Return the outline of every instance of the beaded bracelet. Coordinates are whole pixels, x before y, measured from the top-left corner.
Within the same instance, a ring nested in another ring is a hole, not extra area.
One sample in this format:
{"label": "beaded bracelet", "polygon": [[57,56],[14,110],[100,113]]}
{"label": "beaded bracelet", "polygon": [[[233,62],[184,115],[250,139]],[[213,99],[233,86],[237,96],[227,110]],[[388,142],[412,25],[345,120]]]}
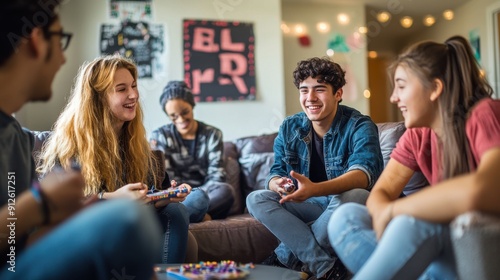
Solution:
{"label": "beaded bracelet", "polygon": [[43,216],[43,220],[42,225],[46,225],[49,224],[50,218],[50,214],[46,196],[42,190],[40,185],[38,181],[34,180],[32,183],[31,190],[33,196],[37,202],[41,205]]}

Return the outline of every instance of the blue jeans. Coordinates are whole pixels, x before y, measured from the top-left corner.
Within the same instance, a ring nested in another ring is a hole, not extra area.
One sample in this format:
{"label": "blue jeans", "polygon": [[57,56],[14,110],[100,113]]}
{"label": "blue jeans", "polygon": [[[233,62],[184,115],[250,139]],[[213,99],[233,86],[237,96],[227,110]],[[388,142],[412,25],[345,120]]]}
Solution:
{"label": "blue jeans", "polygon": [[97,203],[85,209],[50,232],[35,243],[16,254],[15,272],[7,271],[8,265],[3,264],[0,279],[28,279],[32,280],[41,279],[100,279],[104,280],[115,279],[150,279],[153,274],[153,265],[158,255],[158,248],[160,244],[160,229],[152,211],[146,207],[138,205],[134,201],[122,200],[111,200]]}
{"label": "blue jeans", "polygon": [[191,192],[182,203],[186,207],[189,214],[189,222],[194,223],[201,222],[208,210],[209,206],[209,198],[205,191],[199,188],[193,188]]}
{"label": "blue jeans", "polygon": [[182,263],[185,261],[187,246],[187,241],[189,222],[189,214],[187,209],[182,203],[170,203],[166,206],[157,210],[157,216],[162,226],[163,232],[163,246],[161,247],[161,259],[158,259],[157,262],[166,263]]}
{"label": "blue jeans", "polygon": [[342,194],[310,198],[301,203],[288,202],[283,204],[279,203],[280,195],[270,190],[260,190],[250,193],[247,198],[247,206],[250,213],[273,233],[281,242],[275,252],[280,262],[290,268],[295,269],[300,267],[300,261],[311,272],[318,276],[322,276],[331,269],[337,258],[329,242],[327,232],[327,225],[333,211],[342,203],[346,201],[357,201],[364,203],[368,194],[367,190],[355,189]]}
{"label": "blue jeans", "polygon": [[209,207],[207,213],[214,219],[222,219],[226,218],[229,211],[234,202],[234,197],[232,191],[232,187],[228,183],[220,182],[216,182],[210,181],[199,187],[201,189],[207,193],[209,200]]}
{"label": "blue jeans", "polygon": [[341,206],[334,212],[328,225],[328,233],[331,244],[346,267],[355,274],[354,279],[457,279],[448,225],[438,224],[422,221],[406,215],[396,216],[388,225],[381,239],[377,242],[376,236],[372,226],[372,220],[365,206],[351,203]]}

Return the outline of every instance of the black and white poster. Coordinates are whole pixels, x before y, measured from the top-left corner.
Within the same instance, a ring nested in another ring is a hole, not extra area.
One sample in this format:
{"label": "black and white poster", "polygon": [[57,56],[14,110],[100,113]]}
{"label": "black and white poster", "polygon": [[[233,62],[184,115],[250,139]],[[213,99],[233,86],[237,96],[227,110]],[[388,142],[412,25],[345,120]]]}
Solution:
{"label": "black and white poster", "polygon": [[102,24],[101,29],[100,51],[102,55],[107,54],[119,54],[123,56],[134,60],[138,68],[138,72],[139,78],[152,78],[156,68],[160,68],[160,56],[164,49],[163,36],[163,25],[158,25],[150,24],[146,22],[141,22],[123,21],[120,25],[106,24]]}
{"label": "black and white poster", "polygon": [[110,18],[116,18],[121,20],[142,21],[152,21],[152,0],[110,0]]}

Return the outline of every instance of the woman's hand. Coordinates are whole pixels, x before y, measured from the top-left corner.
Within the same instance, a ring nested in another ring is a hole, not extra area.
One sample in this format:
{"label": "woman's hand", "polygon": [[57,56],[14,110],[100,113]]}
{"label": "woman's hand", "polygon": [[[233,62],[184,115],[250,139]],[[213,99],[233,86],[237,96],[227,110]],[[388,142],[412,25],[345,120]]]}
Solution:
{"label": "woman's hand", "polygon": [[167,199],[160,200],[154,203],[155,208],[160,208],[165,206],[172,202],[177,203],[179,203],[185,200],[186,196],[189,195],[192,189],[193,188],[189,185],[185,183],[184,183],[177,187],[178,188],[183,188],[187,189],[187,192],[178,192],[176,197],[174,197]]}
{"label": "woman's hand", "polygon": [[393,217],[393,213],[394,201],[388,203],[384,206],[380,207],[381,211],[374,215],[372,215],[373,219],[372,217],[373,228],[376,234],[377,238],[377,240],[380,240],[387,226],[392,219]]}
{"label": "woman's hand", "polygon": [[[414,171],[393,159],[390,159],[387,165],[372,189],[366,203],[367,209],[372,218],[372,225],[378,239],[380,239],[390,221],[391,221],[395,213],[397,214],[405,207],[400,203],[406,198],[399,199],[400,194],[403,192],[404,188],[414,173]],[[398,203],[397,212],[394,208],[395,201],[399,201]]]}
{"label": "woman's hand", "polygon": [[102,196],[107,199],[122,198],[127,198],[147,203],[151,200],[146,196],[148,189],[146,185],[142,183],[131,183],[133,184],[128,184],[124,186],[113,192],[107,193],[106,193]]}

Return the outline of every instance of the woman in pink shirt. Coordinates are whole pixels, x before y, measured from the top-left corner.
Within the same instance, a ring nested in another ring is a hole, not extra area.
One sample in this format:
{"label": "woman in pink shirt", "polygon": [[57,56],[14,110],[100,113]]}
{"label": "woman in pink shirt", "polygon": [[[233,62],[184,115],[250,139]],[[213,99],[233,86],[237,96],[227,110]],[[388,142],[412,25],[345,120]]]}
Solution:
{"label": "woman in pink shirt", "polygon": [[[498,185],[500,179],[500,102],[491,98],[493,92],[480,70],[467,41],[462,36],[450,37],[444,44],[429,41],[415,44],[397,58],[391,69],[395,86],[390,101],[398,106],[402,113],[407,129],[391,155],[391,159],[371,192],[366,206],[351,204],[342,205],[332,215],[328,229],[330,242],[347,268],[355,274],[354,279],[454,279],[458,277],[450,236],[449,223],[460,215],[474,210],[500,216],[500,189]],[[402,191],[415,171],[421,171],[430,183],[429,187],[409,196],[400,198]]]}

